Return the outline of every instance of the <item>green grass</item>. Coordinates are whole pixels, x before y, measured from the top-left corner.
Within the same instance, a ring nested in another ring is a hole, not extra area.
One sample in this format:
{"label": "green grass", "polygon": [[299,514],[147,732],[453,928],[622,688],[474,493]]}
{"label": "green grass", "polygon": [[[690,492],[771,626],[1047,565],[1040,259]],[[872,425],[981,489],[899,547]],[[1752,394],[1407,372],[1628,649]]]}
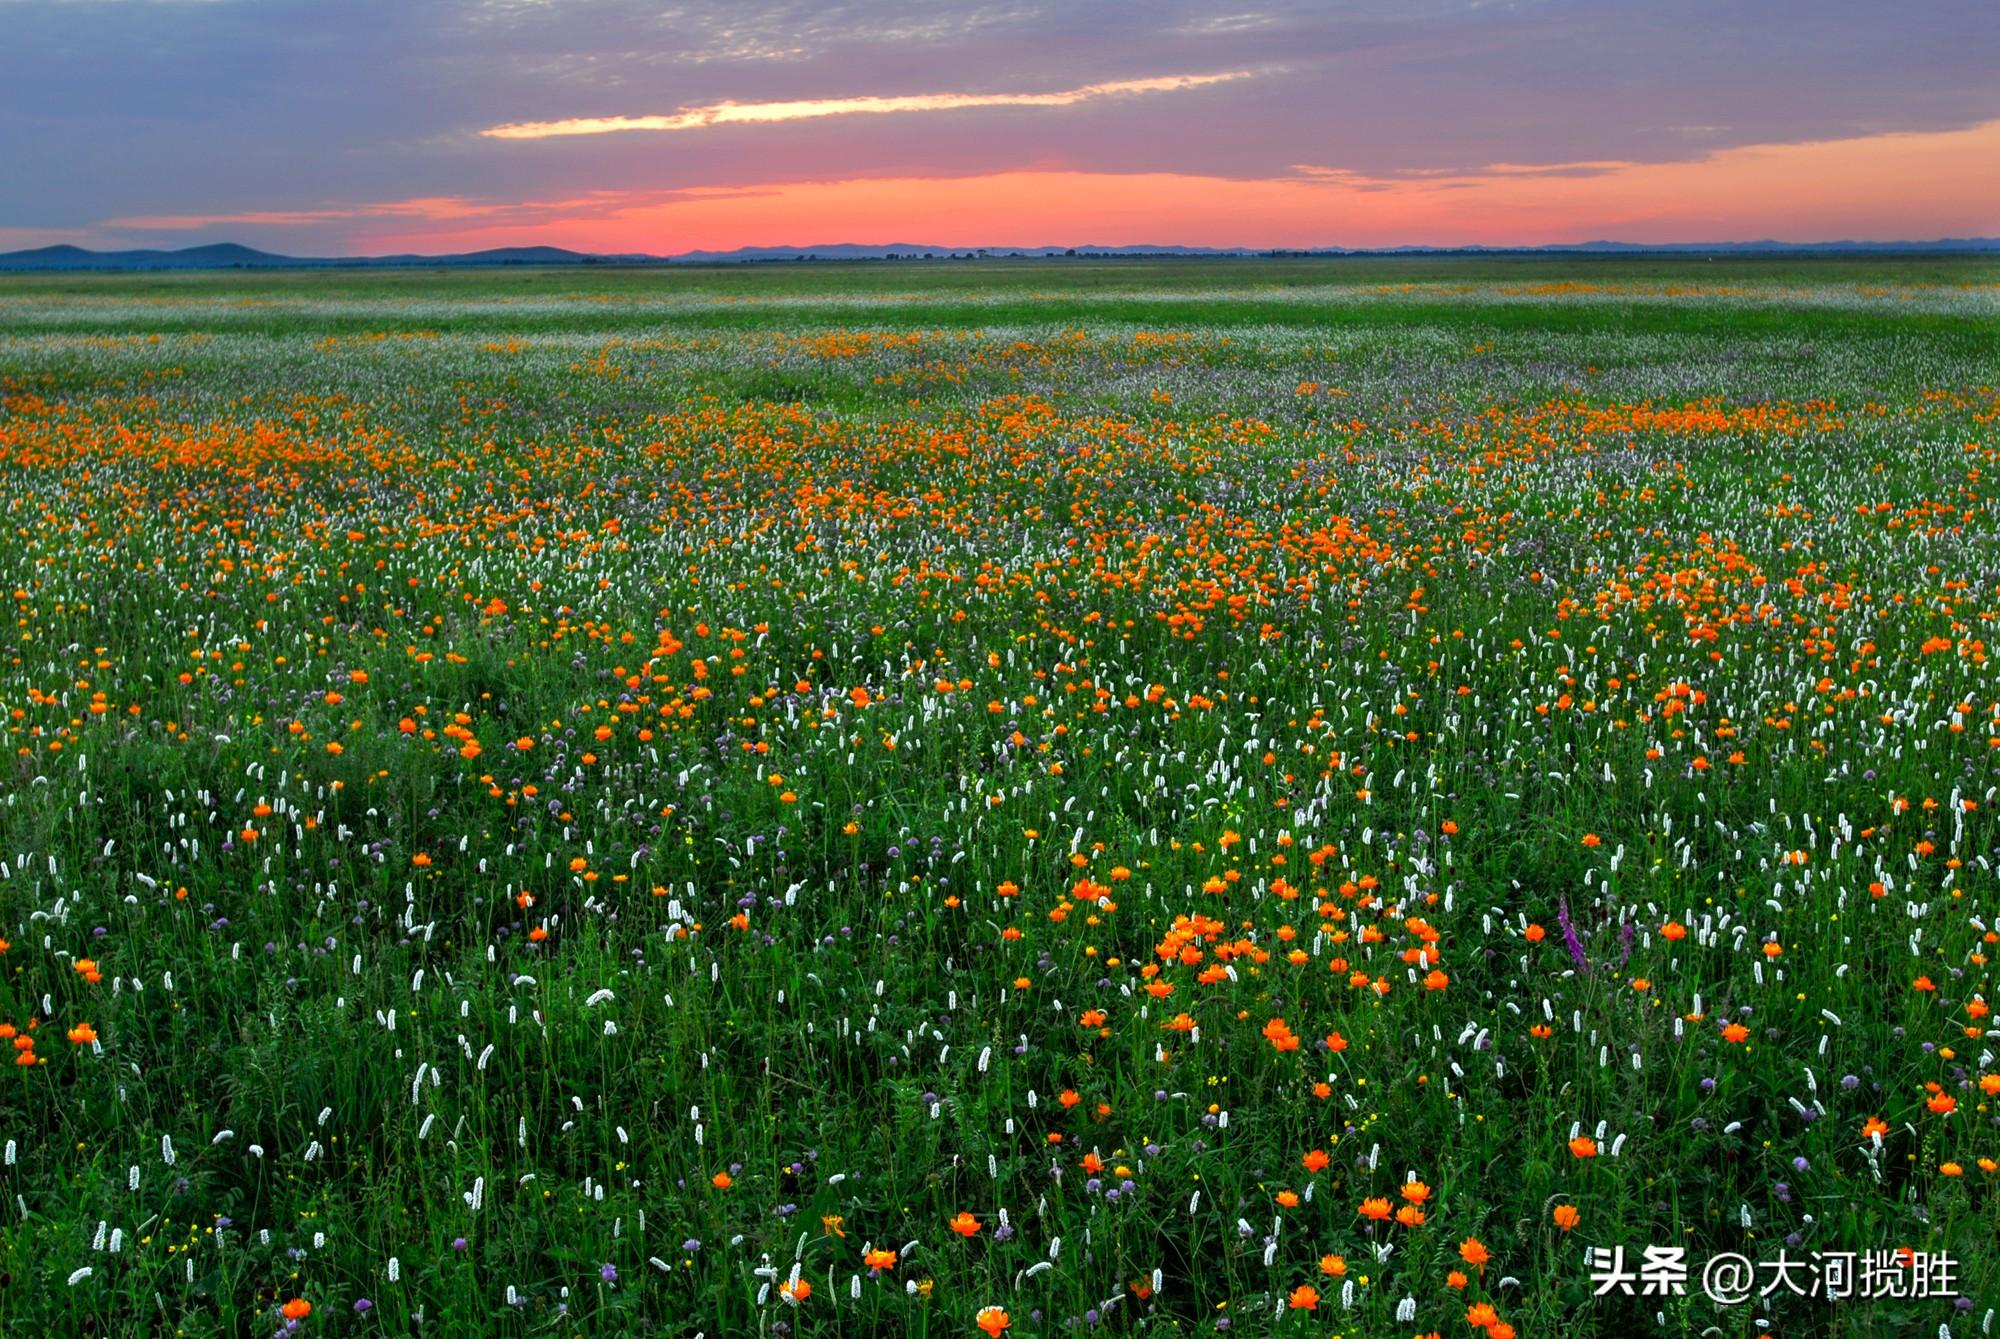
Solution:
{"label": "green grass", "polygon": [[[312,1303],[299,1333],[974,1334],[981,1308],[1004,1307],[1014,1334],[1462,1334],[1482,1303],[1523,1335],[1973,1334],[2000,1299],[2000,1136],[1990,1016],[2000,735],[1990,651],[2000,619],[1995,263],[1969,260],[1413,260],[919,264],[643,270],[0,276],[0,585],[13,605],[0,689],[12,757],[0,786],[0,1015],[26,1059],[0,1076],[0,1332],[194,1336],[277,1333],[289,1299]],[[1958,1297],[1714,1305],[1699,1294],[1704,1260],[1901,1248],[1955,1255]],[[1690,1296],[1593,1298],[1586,1247],[1685,1246]],[[1426,1220],[1375,1225],[1358,1210],[1378,1197]]]}

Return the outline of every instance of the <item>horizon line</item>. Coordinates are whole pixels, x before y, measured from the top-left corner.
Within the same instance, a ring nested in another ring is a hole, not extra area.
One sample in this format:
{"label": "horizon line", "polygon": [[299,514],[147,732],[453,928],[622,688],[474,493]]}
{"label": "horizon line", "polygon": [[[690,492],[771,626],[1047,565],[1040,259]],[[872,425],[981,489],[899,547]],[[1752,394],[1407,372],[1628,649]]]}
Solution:
{"label": "horizon line", "polygon": [[[795,244],[748,244],[733,248],[694,248],[680,252],[586,251],[552,242],[529,242],[469,250],[433,252],[404,251],[309,255],[273,251],[230,239],[174,247],[151,245],[103,248],[62,241],[0,252],[0,261],[64,250],[92,258],[140,255],[172,257],[233,248],[278,262],[309,264],[360,263],[375,260],[448,260],[465,257],[530,252],[560,252],[577,260],[551,260],[550,264],[597,262],[662,263],[753,255],[804,261],[887,259],[887,254],[952,258],[1066,258],[1065,253],[1145,254],[1196,257],[1377,256],[1414,253],[1586,253],[1612,249],[1627,254],[1743,250],[1812,252],[1887,249],[1971,254],[2000,250],[2000,235],[1926,238],[1788,240],[1769,237],[1722,240],[1627,242],[1608,237],[1580,241],[1511,244],[1409,242],[1357,247],[1331,243],[1309,246],[1155,243],[940,244],[898,241]],[[880,256],[819,256],[819,252],[881,252]]]}

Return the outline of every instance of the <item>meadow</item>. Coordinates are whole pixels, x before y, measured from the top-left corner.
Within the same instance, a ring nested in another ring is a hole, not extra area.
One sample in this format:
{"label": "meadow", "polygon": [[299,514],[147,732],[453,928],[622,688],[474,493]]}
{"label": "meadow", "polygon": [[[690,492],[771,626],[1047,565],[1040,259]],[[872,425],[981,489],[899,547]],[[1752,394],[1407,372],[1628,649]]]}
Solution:
{"label": "meadow", "polygon": [[[0,791],[0,1333],[30,1335],[1200,1335],[1987,1335],[2000,1305],[2000,1046],[1988,999],[2000,929],[2000,262],[1953,260],[1416,260],[1012,262],[437,272],[0,276],[0,712],[11,754]],[[1592,1278],[1610,1250],[1686,1253],[1628,1289]],[[1711,1297],[1703,1266],[1723,1255],[1752,1263],[1745,1297]]]}

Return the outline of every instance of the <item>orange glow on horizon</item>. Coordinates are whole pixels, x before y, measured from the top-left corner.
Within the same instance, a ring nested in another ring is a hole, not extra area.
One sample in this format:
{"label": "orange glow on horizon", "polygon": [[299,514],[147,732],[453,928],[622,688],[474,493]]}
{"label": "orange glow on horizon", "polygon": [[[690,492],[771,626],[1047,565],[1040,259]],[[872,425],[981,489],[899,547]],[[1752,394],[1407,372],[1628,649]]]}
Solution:
{"label": "orange glow on horizon", "polygon": [[542,243],[602,253],[655,253],[854,242],[959,248],[1095,244],[1156,244],[1295,248],[1418,245],[1535,245],[1605,239],[1633,242],[1915,240],[2000,234],[1999,120],[1960,130],[1730,149],[1699,160],[1663,163],[1499,164],[1478,173],[1371,177],[1330,167],[1300,166],[1292,176],[1240,180],[1213,176],[1027,169],[953,178],[874,178],[659,190],[607,189],[552,201],[486,202],[446,197],[283,214],[110,220],[103,227],[160,231],[352,221],[352,252],[465,250]]}

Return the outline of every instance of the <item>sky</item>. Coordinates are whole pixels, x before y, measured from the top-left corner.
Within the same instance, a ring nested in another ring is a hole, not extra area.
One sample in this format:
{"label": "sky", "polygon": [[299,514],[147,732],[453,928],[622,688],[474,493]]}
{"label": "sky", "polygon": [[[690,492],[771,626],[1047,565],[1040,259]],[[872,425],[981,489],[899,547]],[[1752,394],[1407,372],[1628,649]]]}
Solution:
{"label": "sky", "polygon": [[1930,239],[2000,235],[2000,5],[1988,0],[1231,0],[802,3],[795,0],[0,0],[0,250],[65,242],[103,248],[238,242],[298,255],[349,255],[544,244],[611,253],[896,242],[953,248],[1139,244],[1272,247]]}

